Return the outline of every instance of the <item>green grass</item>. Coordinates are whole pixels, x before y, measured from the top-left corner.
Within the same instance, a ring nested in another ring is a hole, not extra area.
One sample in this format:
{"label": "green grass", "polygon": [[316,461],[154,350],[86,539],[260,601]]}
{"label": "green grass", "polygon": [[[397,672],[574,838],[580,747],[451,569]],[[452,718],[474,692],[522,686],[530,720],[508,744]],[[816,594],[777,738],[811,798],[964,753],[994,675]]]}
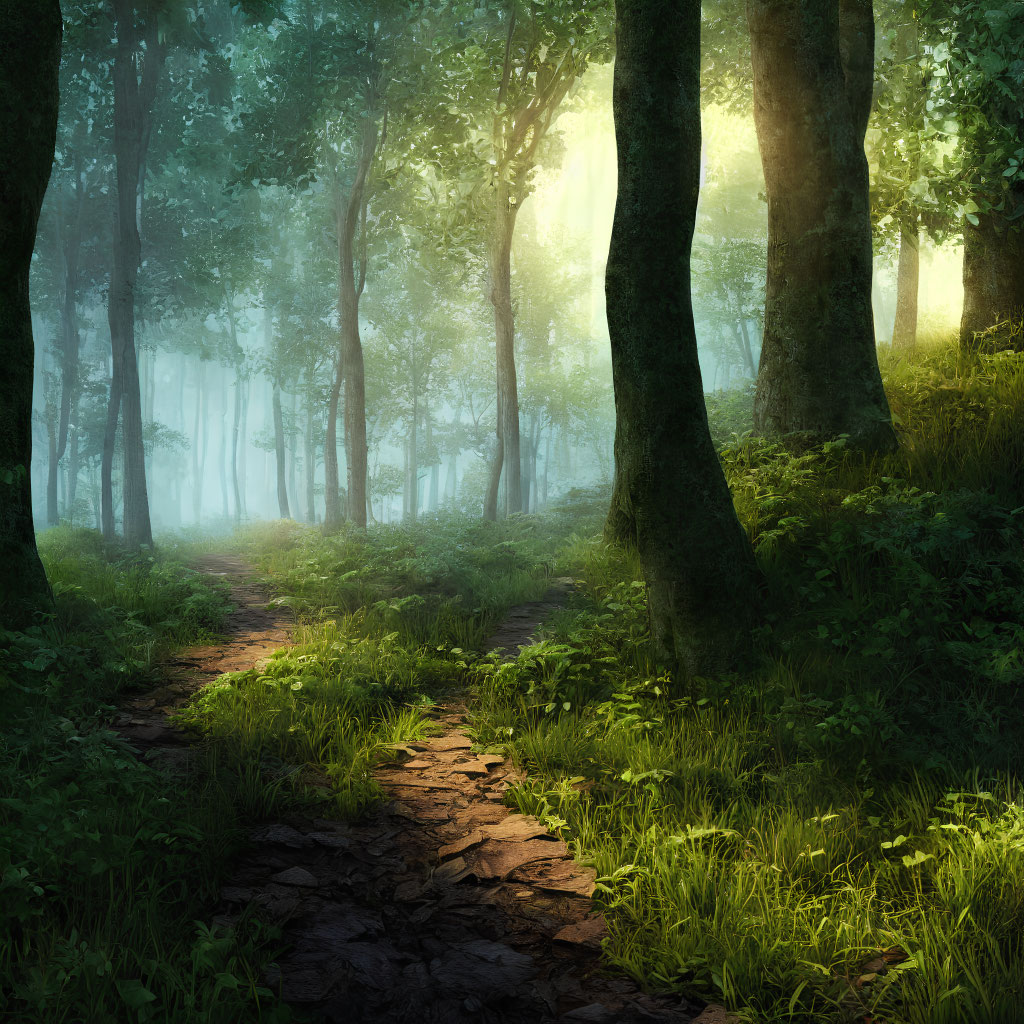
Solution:
{"label": "green grass", "polygon": [[[927,344],[909,358],[882,351],[882,368],[903,444],[892,456],[865,458],[839,442],[796,451],[746,435],[750,393],[720,394],[711,404],[712,427],[739,514],[764,572],[768,614],[756,636],[761,668],[743,676],[699,680],[685,692],[651,662],[644,586],[635,554],[601,543],[604,494],[580,494],[547,514],[488,524],[457,516],[329,534],[285,522],[249,527],[230,540],[300,619],[297,645],[205,689],[180,716],[205,741],[203,766],[187,791],[175,792],[101,730],[106,702],[149,675],[164,652],[215,633],[223,599],[169,562],[120,559],[89,534],[53,533],[43,545],[59,597],[56,619],[27,634],[6,636],[0,679],[9,708],[0,749],[0,821],[6,858],[0,902],[11,938],[0,949],[6,1019],[249,1020],[285,1013],[255,981],[274,941],[252,921],[231,937],[200,926],[240,824],[295,807],[356,818],[380,799],[371,768],[394,744],[427,731],[426,709],[469,688],[472,729],[479,744],[506,746],[529,780],[508,798],[564,836],[599,875],[597,897],[611,924],[606,956],[646,985],[720,1000],[752,1022],[1015,1022],[1024,994],[1024,715],[1024,563],[1024,357],[999,349],[996,337],[982,354]],[[551,616],[543,640],[505,665],[483,655],[485,642],[511,605],[539,597],[558,574],[580,581],[570,605]],[[871,978],[863,965],[892,945],[909,954],[903,965]],[[210,545],[194,537],[175,549],[179,557]]]}
{"label": "green grass", "polygon": [[[475,726],[481,741],[505,742],[530,777],[513,799],[563,835],[599,874],[598,895],[610,922],[607,956],[646,985],[702,994],[756,1021],[1010,1022],[1019,1019],[1024,989],[1024,821],[1022,685],[1024,635],[1020,454],[1024,428],[1024,379],[1020,355],[969,356],[936,346],[883,366],[904,443],[899,454],[869,460],[836,443],[794,455],[778,444],[741,436],[723,445],[722,457],[738,508],[765,573],[770,615],[759,635],[764,667],[746,677],[703,680],[687,694],[656,673],[648,656],[644,588],[631,555],[579,538],[563,548],[563,569],[583,579],[574,607],[551,620],[548,637],[505,667],[478,662]],[[896,944],[910,955],[902,966],[857,986],[864,962]]]}
{"label": "green grass", "polygon": [[234,1021],[291,1019],[257,979],[274,952],[274,936],[252,919],[230,935],[211,926],[210,915],[227,862],[240,844],[239,789],[231,776],[212,770],[170,787],[164,775],[143,763],[105,726],[114,704],[124,692],[154,680],[159,659],[178,646],[205,641],[219,631],[226,606],[224,595],[163,557],[129,558],[107,547],[92,533],[60,529],[42,535],[40,548],[57,597],[55,614],[23,633],[0,635],[0,1018],[13,1022]]}

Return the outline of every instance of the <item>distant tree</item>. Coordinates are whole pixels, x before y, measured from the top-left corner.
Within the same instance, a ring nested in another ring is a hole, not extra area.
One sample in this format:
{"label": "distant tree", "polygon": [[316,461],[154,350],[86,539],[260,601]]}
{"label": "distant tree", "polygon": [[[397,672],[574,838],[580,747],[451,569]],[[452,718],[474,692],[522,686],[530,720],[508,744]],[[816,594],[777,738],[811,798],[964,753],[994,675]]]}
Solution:
{"label": "distant tree", "polygon": [[491,209],[492,222],[488,240],[489,297],[494,309],[496,341],[497,431],[495,452],[484,507],[484,518],[496,519],[499,482],[504,471],[507,510],[518,511],[522,508],[522,471],[518,390],[515,360],[515,323],[512,297],[511,254],[518,214],[533,188],[532,178],[541,148],[563,101],[593,59],[602,60],[611,48],[610,4],[605,0],[586,4],[529,0],[508,0],[494,29],[473,36],[461,60],[479,84],[476,92],[490,81],[494,94],[488,163],[492,180]]}
{"label": "distant tree", "polygon": [[847,434],[855,445],[885,449],[895,442],[890,412],[878,369],[871,302],[872,262],[868,166],[864,151],[864,139],[871,107],[874,30],[871,0],[748,0],[747,9],[752,48],[755,118],[765,177],[769,221],[765,324],[755,402],[755,427],[764,434],[804,433],[823,438]]}
{"label": "distant tree", "polygon": [[49,606],[50,593],[34,540],[29,469],[31,462],[31,425],[34,349],[29,301],[29,273],[38,220],[54,156],[59,101],[58,82],[62,29],[61,10],[57,0],[44,0],[28,5],[21,0],[0,0],[0,19],[6,32],[0,62],[0,139],[0,301],[0,493],[0,565],[4,579],[0,588],[0,628],[18,628],[30,620],[33,611]]}
{"label": "distant tree", "polygon": [[739,523],[709,434],[690,296],[690,254],[699,188],[700,156],[700,2],[693,0],[680,4],[657,0],[616,0],[617,52],[613,100],[618,148],[618,196],[605,282],[616,404],[615,485],[608,521],[609,537],[636,545],[647,582],[653,642],[657,656],[685,678],[731,667],[748,655],[756,600],[756,570],[750,545]]}

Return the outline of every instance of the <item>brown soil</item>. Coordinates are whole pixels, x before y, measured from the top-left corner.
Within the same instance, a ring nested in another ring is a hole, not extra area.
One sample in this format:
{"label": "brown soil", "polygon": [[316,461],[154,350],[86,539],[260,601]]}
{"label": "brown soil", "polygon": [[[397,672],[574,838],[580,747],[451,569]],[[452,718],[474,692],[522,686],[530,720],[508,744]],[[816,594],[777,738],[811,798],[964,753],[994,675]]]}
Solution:
{"label": "brown soil", "polygon": [[[387,800],[359,824],[294,816],[250,829],[250,846],[221,892],[220,924],[232,924],[249,905],[281,928],[287,948],[265,981],[309,1019],[340,1024],[476,1023],[501,1024],[675,1022],[725,1020],[720,1007],[701,1008],[681,998],[644,995],[630,979],[612,974],[599,956],[606,924],[590,903],[594,872],[575,863],[564,843],[529,816],[511,813],[501,800],[517,776],[499,755],[474,753],[460,705],[435,710],[439,736],[396,750],[396,760],[375,771]],[[166,715],[219,673],[246,668],[288,641],[286,613],[266,609],[267,596],[247,579],[251,571],[240,559],[208,555],[196,567],[228,579],[238,608],[228,620],[229,641],[186,652],[170,666],[168,685],[130,703],[119,728],[151,758],[176,766],[187,760],[187,738],[168,724]],[[514,609],[488,646],[511,653],[528,641],[542,620],[565,601],[572,581],[560,581],[544,600]]]}

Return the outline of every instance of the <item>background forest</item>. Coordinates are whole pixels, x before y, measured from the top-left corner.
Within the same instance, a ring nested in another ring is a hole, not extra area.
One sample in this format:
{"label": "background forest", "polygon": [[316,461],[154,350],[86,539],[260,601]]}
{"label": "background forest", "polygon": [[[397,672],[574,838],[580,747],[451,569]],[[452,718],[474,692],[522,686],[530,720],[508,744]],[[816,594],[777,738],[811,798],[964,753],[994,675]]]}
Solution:
{"label": "background forest", "polygon": [[[506,60],[504,8],[398,5],[371,22],[362,5],[309,2],[264,9],[257,20],[239,3],[170,4],[160,17],[132,21],[134,35],[117,51],[114,7],[91,3],[67,4],[58,153],[39,231],[32,285],[37,346],[34,482],[36,520],[122,531],[124,467],[146,462],[149,516],[157,530],[286,516],[321,523],[348,502],[344,408],[356,402],[339,381],[339,334],[362,341],[367,442],[366,516],[389,522],[448,505],[468,509],[483,503],[493,462],[495,298],[488,283],[495,259],[511,260],[504,316],[514,327],[522,485],[514,505],[502,493],[501,511],[534,510],[572,488],[610,480],[614,417],[602,280],[616,186],[607,15],[551,6],[516,25]],[[960,313],[960,227],[1015,168],[1017,139],[992,136],[965,96],[1000,85],[999,37],[954,38],[951,16],[923,22],[916,7],[880,7],[875,98],[867,145],[873,168],[876,326],[879,339],[914,344],[919,282],[925,332],[946,328]],[[705,9],[703,190],[694,250],[694,298],[705,390],[714,392],[755,378],[763,322],[766,239],[764,184],[752,121],[748,45],[740,11]],[[140,257],[129,324],[112,321],[118,247],[138,244]],[[119,172],[137,174],[137,240],[113,238]],[[117,107],[114,87],[119,62],[141,68],[137,97]],[[507,127],[533,103],[538,121],[528,143],[506,139]],[[111,331],[135,337],[137,368],[112,355]],[[496,121],[493,100],[506,73],[513,96]],[[117,147],[118,119],[138,122],[138,135]],[[148,537],[141,497],[138,530]]]}
{"label": "background forest", "polygon": [[[280,970],[296,940],[287,923],[231,904],[224,885],[266,822],[368,826],[386,812],[385,764],[442,729],[443,713],[457,707],[474,750],[523,774],[493,799],[534,818],[595,876],[604,969],[684,1008],[721,1002],[739,1022],[1006,1024],[1021,1019],[1024,917],[1024,560],[1024,4],[1019,0],[759,0],[669,4],[640,0],[64,0],[54,163],[34,234],[0,217],[1,286],[0,498],[0,1018],[12,1021],[324,1021],[326,998],[297,998]],[[208,568],[224,558],[257,581],[272,613],[295,618],[290,645],[171,699],[168,673],[186,648],[228,643],[235,629],[229,586]],[[25,47],[2,51],[3,126],[46,114],[45,54],[56,68],[57,3],[0,0]],[[504,661],[490,649],[496,629],[569,579],[535,641]],[[189,739],[185,769],[137,755],[142,712]],[[0,146],[0,202],[7,202],[49,151]],[[18,249],[30,278],[35,364],[17,360]],[[361,983],[342,970],[332,982],[353,1018],[403,1024],[423,1016],[377,1016]],[[506,1020],[502,993],[457,1001],[470,1019]]]}

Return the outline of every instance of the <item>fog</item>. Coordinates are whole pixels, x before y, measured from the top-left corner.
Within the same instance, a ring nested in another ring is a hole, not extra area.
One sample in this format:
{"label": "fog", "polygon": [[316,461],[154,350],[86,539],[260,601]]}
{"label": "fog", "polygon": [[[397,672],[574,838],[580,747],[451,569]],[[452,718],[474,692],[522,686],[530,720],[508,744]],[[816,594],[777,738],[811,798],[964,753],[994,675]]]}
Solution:
{"label": "fog", "polygon": [[[338,174],[351,153],[335,142],[333,171],[321,157],[292,184],[280,173],[242,172],[243,158],[220,150],[237,124],[239,99],[215,107],[208,90],[164,98],[139,194],[142,249],[135,314],[147,486],[154,530],[215,529],[285,515],[313,524],[325,520],[327,420],[338,355]],[[484,503],[495,433],[495,326],[485,242],[436,162],[417,163],[409,140],[400,171],[379,153],[378,182],[363,211],[355,263],[369,250],[358,316],[365,366],[369,521],[389,523],[450,508],[478,512]],[[566,99],[539,153],[516,221],[511,261],[524,511],[534,511],[577,488],[610,485],[614,414],[603,277],[617,188],[609,63],[592,66]],[[73,525],[101,528],[101,459],[112,366],[107,304],[112,240],[111,168],[83,126],[82,79],[67,70],[57,165],[41,219],[33,282],[36,359],[33,482],[37,526],[53,522],[51,463],[58,459],[56,517]],[[756,136],[750,112],[708,104],[704,114],[700,205],[692,257],[693,297],[704,391],[749,388],[756,373],[763,322],[766,210]],[[922,245],[920,300],[922,330],[941,331],[958,318],[962,296],[958,248]],[[61,388],[66,356],[69,211],[78,194],[79,274],[74,312],[80,358],[67,396]],[[896,253],[880,236],[875,261],[874,308],[878,343],[890,343],[896,304]],[[115,526],[120,529],[122,440],[118,427],[112,477]],[[247,52],[240,42],[233,51],[234,89],[244,91]],[[346,478],[342,393],[336,437],[342,493]],[[190,58],[181,58],[171,75],[185,81]],[[278,444],[281,449],[284,503],[278,485]],[[505,496],[505,473],[498,508],[513,513]],[[68,424],[60,454],[63,400]],[[94,135],[102,111],[87,114]],[[280,414],[275,426],[275,380]]]}

